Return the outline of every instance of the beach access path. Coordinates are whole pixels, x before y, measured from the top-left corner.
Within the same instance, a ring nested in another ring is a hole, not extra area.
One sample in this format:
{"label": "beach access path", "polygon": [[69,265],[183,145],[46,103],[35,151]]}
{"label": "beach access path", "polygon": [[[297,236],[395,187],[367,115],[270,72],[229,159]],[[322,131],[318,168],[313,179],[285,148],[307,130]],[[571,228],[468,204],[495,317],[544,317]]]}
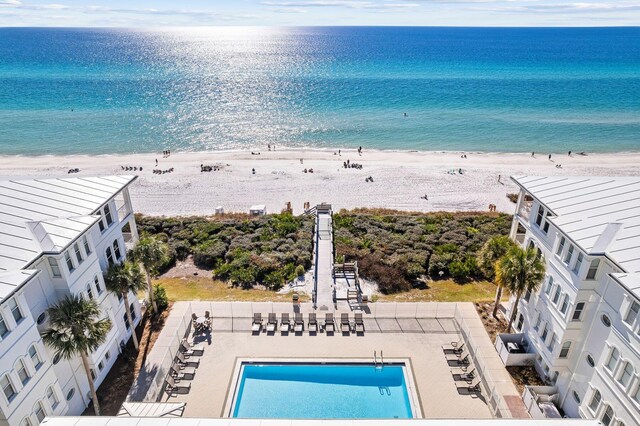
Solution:
{"label": "beach access path", "polygon": [[[554,153],[550,161],[547,153],[492,154],[462,153],[387,151],[369,151],[365,148],[361,156],[354,150],[332,151],[308,150],[269,151],[260,148],[260,155],[249,152],[174,153],[166,159],[162,153],[96,156],[80,156],[0,157],[0,179],[27,177],[39,178],[64,177],[82,178],[91,176],[121,174],[136,174],[139,179],[129,188],[135,212],[153,215],[212,215],[216,206],[222,206],[226,212],[246,212],[253,204],[265,204],[269,213],[279,212],[291,201],[294,214],[302,214],[305,201],[315,205],[324,201],[331,202],[334,211],[363,207],[396,209],[410,211],[488,211],[488,204],[495,204],[498,211],[513,213],[514,206],[505,195],[518,191],[508,177],[512,175],[620,176],[640,176],[640,153],[572,155]],[[200,164],[218,166],[219,171],[201,172]],[[174,169],[171,173],[159,174],[153,173],[156,158],[159,170]],[[361,169],[343,167],[347,160],[363,165]],[[121,168],[142,166],[143,170],[128,171]],[[78,173],[67,174],[71,168],[81,169]]]}

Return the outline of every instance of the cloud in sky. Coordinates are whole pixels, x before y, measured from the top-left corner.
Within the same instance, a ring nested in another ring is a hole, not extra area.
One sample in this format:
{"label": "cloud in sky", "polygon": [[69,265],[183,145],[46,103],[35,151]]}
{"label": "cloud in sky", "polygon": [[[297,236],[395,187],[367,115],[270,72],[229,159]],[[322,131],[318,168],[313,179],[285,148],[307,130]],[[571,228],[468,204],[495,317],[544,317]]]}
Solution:
{"label": "cloud in sky", "polygon": [[0,0],[0,26],[128,26],[132,27],[226,25],[429,25],[488,26],[633,25],[640,23],[640,0],[585,1],[581,2],[550,0],[217,0],[213,1],[133,0],[64,0],[60,3],[43,0]]}

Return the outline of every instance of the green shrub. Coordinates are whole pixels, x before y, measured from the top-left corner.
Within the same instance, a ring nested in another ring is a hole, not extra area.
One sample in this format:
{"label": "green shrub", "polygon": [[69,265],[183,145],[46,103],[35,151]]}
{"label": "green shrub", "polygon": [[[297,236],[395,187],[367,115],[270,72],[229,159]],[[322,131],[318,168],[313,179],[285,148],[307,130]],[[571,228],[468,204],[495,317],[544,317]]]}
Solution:
{"label": "green shrub", "polygon": [[154,288],[154,296],[158,309],[159,313],[165,310],[168,306],[168,298],[164,287],[160,285],[155,285]]}
{"label": "green shrub", "polygon": [[227,246],[224,242],[217,240],[207,240],[194,248],[193,253],[193,260],[195,265],[205,268],[214,268],[219,262],[223,261],[227,250]]}
{"label": "green shrub", "polygon": [[300,265],[298,265],[297,267],[296,265],[295,272],[296,276],[299,277],[304,276],[305,272],[305,270],[304,266]]}

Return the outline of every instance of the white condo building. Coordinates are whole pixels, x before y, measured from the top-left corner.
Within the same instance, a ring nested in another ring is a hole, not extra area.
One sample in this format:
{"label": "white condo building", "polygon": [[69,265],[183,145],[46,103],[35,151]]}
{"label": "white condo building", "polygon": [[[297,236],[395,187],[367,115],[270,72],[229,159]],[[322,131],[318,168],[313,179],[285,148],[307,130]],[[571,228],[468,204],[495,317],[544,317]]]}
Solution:
{"label": "white condo building", "polygon": [[[640,178],[574,177],[542,177],[521,176],[511,178],[521,188],[510,236],[524,247],[536,247],[546,263],[546,277],[536,294],[526,294],[520,302],[514,326],[521,334],[516,335],[527,353],[523,354],[548,381],[549,386],[525,390],[525,404],[530,394],[544,393],[566,416],[600,420],[605,426],[640,425]],[[501,335],[496,344],[499,351],[504,349],[508,340],[514,341],[513,335]],[[519,360],[505,361],[512,355],[503,350],[505,363],[517,365]],[[513,310],[514,297],[509,304],[507,315]],[[542,413],[532,412],[535,417]]]}
{"label": "white condo building", "polygon": [[[65,296],[78,294],[97,301],[105,316],[110,318],[113,325],[104,344],[90,355],[90,363],[96,386],[100,385],[131,334],[131,328],[127,321],[122,301],[106,290],[102,275],[109,265],[124,258],[127,248],[138,239],[128,187],[136,178],[130,175],[89,178],[10,180],[0,181],[0,387],[0,425],[36,425],[47,416],[80,415],[90,402],[89,385],[79,357],[68,361],[59,358],[41,341],[40,332],[46,328],[48,321],[46,310]],[[136,297],[132,297],[136,325],[140,320],[140,308]]]}

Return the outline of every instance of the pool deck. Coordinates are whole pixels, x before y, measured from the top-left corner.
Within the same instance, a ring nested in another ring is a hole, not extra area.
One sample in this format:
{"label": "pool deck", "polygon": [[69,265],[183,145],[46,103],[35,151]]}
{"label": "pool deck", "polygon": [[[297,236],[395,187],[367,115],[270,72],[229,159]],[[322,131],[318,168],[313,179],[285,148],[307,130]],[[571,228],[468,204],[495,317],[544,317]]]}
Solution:
{"label": "pool deck", "polygon": [[[183,416],[194,418],[221,418],[229,415],[225,407],[233,397],[232,384],[236,376],[235,371],[238,359],[276,359],[284,361],[301,361],[321,358],[334,361],[353,359],[373,360],[374,351],[384,354],[385,360],[409,359],[411,369],[423,418],[491,418],[492,414],[483,392],[482,396],[462,394],[458,391],[442,349],[443,345],[460,340],[459,324],[454,318],[454,311],[463,318],[466,333],[475,333],[474,341],[484,364],[483,371],[492,377],[492,391],[499,393],[507,405],[508,417],[528,417],[520,398],[485,331],[472,304],[440,303],[372,303],[363,311],[366,329],[365,333],[340,334],[340,312],[336,311],[337,332],[330,334],[321,332],[311,336],[306,330],[308,313],[313,311],[309,303],[294,307],[286,303],[195,302],[178,302],[174,306],[163,330],[147,359],[143,373],[130,392],[129,401],[155,400],[155,396],[139,383],[151,383],[152,379],[144,377],[144,371],[161,371],[152,364],[166,364],[168,348],[175,348],[175,340],[192,311],[202,315],[206,309],[212,313],[212,333],[198,340],[204,340],[205,350],[203,356],[193,357],[201,360],[193,380],[183,382],[192,384],[189,392],[169,396],[162,394],[160,401],[185,402],[186,406]],[[268,334],[264,331],[256,335],[250,332],[252,312],[261,312],[264,318],[271,312],[289,312],[292,318],[295,310],[304,313],[305,331],[300,334]],[[295,395],[265,395],[265,404],[272,398],[289,398],[295,405]],[[324,322],[324,312],[317,312],[319,324]],[[157,374],[154,382],[159,383],[164,379]],[[354,312],[348,311],[352,320]]]}

